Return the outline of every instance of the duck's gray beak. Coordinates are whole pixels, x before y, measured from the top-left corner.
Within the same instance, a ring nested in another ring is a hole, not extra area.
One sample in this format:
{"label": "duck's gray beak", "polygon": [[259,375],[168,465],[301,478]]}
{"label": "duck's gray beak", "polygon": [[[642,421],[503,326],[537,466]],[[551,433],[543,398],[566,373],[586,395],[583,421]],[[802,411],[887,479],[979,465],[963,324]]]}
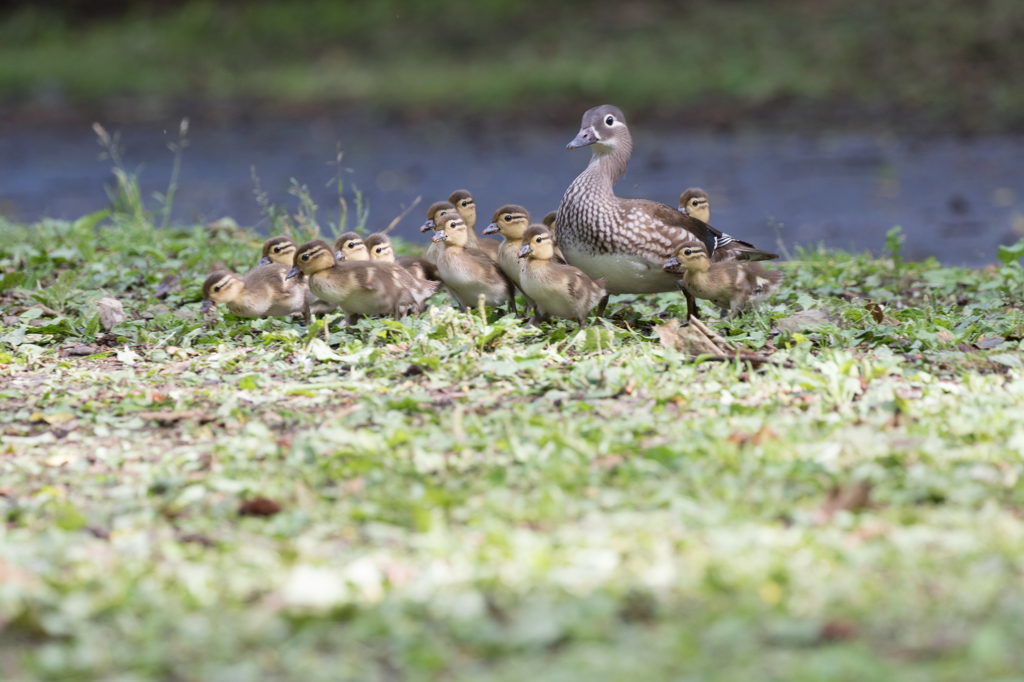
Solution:
{"label": "duck's gray beak", "polygon": [[267,256],[262,256],[259,261],[257,265],[260,266],[267,265],[272,263],[271,259]]}
{"label": "duck's gray beak", "polygon": [[521,258],[525,257],[532,252],[531,246],[528,244],[524,244],[520,249],[517,254],[517,258]]}
{"label": "duck's gray beak", "polygon": [[482,232],[483,235],[497,234],[499,232],[499,228],[497,223],[492,223],[487,226]]}
{"label": "duck's gray beak", "polygon": [[440,231],[435,233],[435,234],[431,239],[432,242],[440,242],[448,239],[447,233]]}
{"label": "duck's gray beak", "polygon": [[673,257],[668,260],[662,266],[664,270],[670,270],[678,268],[681,265],[676,257]]}
{"label": "duck's gray beak", "polygon": [[436,226],[433,220],[428,220],[419,228],[421,233],[425,233],[426,232],[435,230]]}
{"label": "duck's gray beak", "polygon": [[575,139],[567,145],[567,149],[571,150],[582,147],[591,145],[598,141],[598,137],[592,126],[587,128],[581,129]]}
{"label": "duck's gray beak", "polygon": [[291,279],[298,275],[301,271],[297,266],[293,266],[286,275],[286,279]]}
{"label": "duck's gray beak", "polygon": [[205,314],[207,312],[214,306],[214,302],[210,299],[203,299],[200,309],[200,312]]}
{"label": "duck's gray beak", "polygon": [[340,250],[338,250],[334,252],[335,259],[341,261],[345,260],[345,258],[343,254]]}

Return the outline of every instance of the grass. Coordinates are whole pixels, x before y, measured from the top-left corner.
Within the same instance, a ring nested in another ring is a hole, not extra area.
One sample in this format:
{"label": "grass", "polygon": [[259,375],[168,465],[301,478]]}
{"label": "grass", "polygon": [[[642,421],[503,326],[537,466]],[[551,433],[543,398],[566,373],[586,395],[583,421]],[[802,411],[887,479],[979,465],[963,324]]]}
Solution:
{"label": "grass", "polygon": [[87,101],[114,96],[206,98],[223,101],[236,97],[324,102],[349,101],[419,115],[425,110],[531,112],[537,117],[549,106],[608,100],[634,111],[663,112],[697,108],[713,123],[733,120],[733,112],[755,118],[781,106],[852,122],[910,114],[915,125],[941,124],[982,131],[1019,130],[1024,122],[1024,90],[1015,74],[1024,57],[1024,7],[1013,0],[910,0],[897,3],[881,0],[686,1],[642,0],[626,3],[477,0],[353,2],[265,0],[261,2],[185,2],[148,12],[143,4],[124,14],[64,13],[28,6],[10,12],[0,25],[0,95],[11,98],[64,96]]}
{"label": "grass", "polygon": [[[216,261],[243,271],[257,260],[259,236],[175,225],[159,231],[142,205],[120,199],[121,210],[27,226],[0,221],[0,516],[0,673],[5,680],[680,680],[946,680],[1012,678],[1024,672],[1023,634],[1024,314],[1023,246],[1003,249],[1000,267],[972,270],[902,261],[895,231],[884,256],[809,249],[788,265],[783,291],[757,313],[718,326],[733,341],[771,356],[771,366],[692,361],[661,345],[651,326],[685,312],[679,295],[622,297],[582,335],[563,323],[527,330],[516,318],[457,313],[438,295],[431,310],[412,320],[368,320],[323,339],[290,320],[241,320],[219,311],[206,323],[198,313],[201,281]],[[94,302],[105,295],[121,299],[129,318],[107,334],[101,329]],[[781,333],[777,322],[804,309],[828,309],[833,322]]]}

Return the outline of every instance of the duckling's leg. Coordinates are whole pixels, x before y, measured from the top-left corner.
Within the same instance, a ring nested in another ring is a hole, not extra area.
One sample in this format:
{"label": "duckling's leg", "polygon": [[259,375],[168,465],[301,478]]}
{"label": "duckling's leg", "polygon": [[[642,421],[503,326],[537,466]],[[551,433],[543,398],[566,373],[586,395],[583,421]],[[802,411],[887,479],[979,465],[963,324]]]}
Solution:
{"label": "duckling's leg", "polygon": [[610,297],[610,294],[605,294],[599,303],[596,310],[595,315],[597,317],[603,317],[604,313]]}
{"label": "duckling's leg", "polygon": [[695,297],[684,287],[680,287],[684,295],[687,306],[687,320],[691,316],[697,319],[700,319],[700,314],[698,306],[697,306]]}
{"label": "duckling's leg", "polygon": [[308,300],[304,302],[302,313],[303,313],[304,324],[308,327],[311,323],[311,312]]}
{"label": "duckling's leg", "polygon": [[343,322],[343,326],[350,326],[356,324],[358,320],[362,318],[361,314],[354,313],[350,313],[345,317]]}

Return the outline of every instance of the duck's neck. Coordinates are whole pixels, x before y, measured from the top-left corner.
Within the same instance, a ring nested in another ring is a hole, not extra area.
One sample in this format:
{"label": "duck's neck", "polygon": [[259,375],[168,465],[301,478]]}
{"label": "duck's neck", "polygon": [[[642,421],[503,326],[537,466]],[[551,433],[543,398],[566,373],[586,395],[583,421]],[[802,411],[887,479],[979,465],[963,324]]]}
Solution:
{"label": "duck's neck", "polygon": [[612,195],[614,186],[626,172],[632,149],[631,139],[627,136],[622,136],[614,147],[609,147],[601,145],[594,145],[592,158],[588,167],[581,176],[587,176],[592,191]]}

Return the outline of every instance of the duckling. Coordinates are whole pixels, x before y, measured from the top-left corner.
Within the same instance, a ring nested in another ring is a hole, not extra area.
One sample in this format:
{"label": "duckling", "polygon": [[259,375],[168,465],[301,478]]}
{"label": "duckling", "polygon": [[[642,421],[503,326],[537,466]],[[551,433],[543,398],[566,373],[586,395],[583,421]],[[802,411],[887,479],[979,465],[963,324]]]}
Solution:
{"label": "duckling", "polygon": [[442,280],[462,308],[470,310],[476,306],[480,295],[484,295],[486,305],[499,306],[507,303],[510,312],[516,314],[514,285],[498,265],[482,251],[469,247],[469,230],[462,218],[457,215],[445,215],[439,223],[432,241],[443,243],[444,249],[438,259],[437,265]]}
{"label": "duckling", "polygon": [[548,228],[551,233],[555,256],[561,263],[567,263],[558,244],[558,242],[555,224],[557,216],[557,211],[550,211],[545,216],[541,223]]}
{"label": "duckling", "polygon": [[[455,212],[455,207],[450,201],[443,201],[432,204],[427,210],[426,221],[420,228],[421,233],[436,231],[436,219],[450,211]],[[442,243],[432,241],[424,253],[424,259],[435,265],[438,257],[444,248]]]}
{"label": "duckling", "polygon": [[781,271],[766,271],[759,262],[711,262],[705,245],[698,241],[686,241],[679,246],[674,256],[664,263],[663,269],[675,273],[683,272],[683,285],[694,297],[709,300],[731,317],[742,313],[750,303],[764,299],[777,289],[785,277]]}
{"label": "duckling", "polygon": [[541,316],[546,317],[550,315],[577,320],[582,331],[588,314],[606,295],[604,278],[593,280],[576,267],[555,262],[552,234],[544,225],[531,225],[522,236],[522,245],[518,253],[519,258],[528,258],[521,264],[521,281],[523,290],[536,301],[537,314],[532,322],[540,321]]}
{"label": "duckling", "polygon": [[[520,265],[517,254],[522,244],[522,236],[530,224],[530,215],[526,209],[517,205],[506,205],[497,210],[492,217],[492,221],[481,233],[485,235],[494,234],[501,234],[504,240],[499,246],[498,264],[504,273],[516,286],[521,292],[523,291],[520,281]],[[528,310],[535,308],[534,301],[524,293]]]}
{"label": "duckling", "polygon": [[469,235],[469,246],[483,251],[495,262],[499,262],[499,243],[489,239],[479,239],[475,231],[477,216],[476,206],[473,198],[468,190],[460,189],[452,193],[448,200],[454,205],[467,227]]}
{"label": "duckling", "polygon": [[[273,263],[283,265],[289,268],[293,265],[297,247],[295,243],[289,236],[273,236],[264,243],[261,256],[257,267]],[[295,279],[306,288],[307,303],[311,314],[320,315],[335,311],[337,306],[320,300],[310,291],[304,275],[300,273]]]}
{"label": "duckling", "polygon": [[370,260],[369,252],[364,243],[363,239],[355,232],[350,231],[339,236],[335,243],[335,250],[334,255],[337,260],[354,261],[366,261]]}
{"label": "duckling", "polygon": [[365,245],[369,252],[371,261],[377,261],[395,263],[405,269],[417,278],[440,282],[440,277],[436,265],[422,258],[414,256],[407,256],[395,257],[393,245],[389,237],[383,233],[376,233],[369,236],[365,241]]}
{"label": "duckling", "polygon": [[265,242],[262,249],[261,257],[257,265],[260,266],[275,263],[290,267],[293,263],[296,246],[295,242],[289,237],[281,235],[272,237]]}
{"label": "duckling", "polygon": [[708,195],[705,191],[699,188],[688,188],[680,197],[678,210],[699,220],[705,223],[710,223],[710,208]]}
{"label": "duckling", "polygon": [[310,324],[310,310],[307,298],[308,288],[304,282],[288,278],[289,268],[284,265],[272,263],[256,267],[243,277],[227,270],[220,270],[209,275],[203,283],[201,312],[205,313],[218,303],[224,303],[230,312],[241,317],[282,317],[301,312],[306,324]]}
{"label": "duckling", "polygon": [[351,324],[363,315],[393,315],[397,320],[410,312],[421,312],[426,302],[436,291],[438,283],[425,280],[418,280],[401,267],[391,263],[347,260],[338,262],[330,245],[321,239],[304,243],[296,252],[295,264],[287,274],[288,279],[295,277],[301,272],[308,278],[310,290],[320,299],[336,304],[347,313],[345,324]]}

